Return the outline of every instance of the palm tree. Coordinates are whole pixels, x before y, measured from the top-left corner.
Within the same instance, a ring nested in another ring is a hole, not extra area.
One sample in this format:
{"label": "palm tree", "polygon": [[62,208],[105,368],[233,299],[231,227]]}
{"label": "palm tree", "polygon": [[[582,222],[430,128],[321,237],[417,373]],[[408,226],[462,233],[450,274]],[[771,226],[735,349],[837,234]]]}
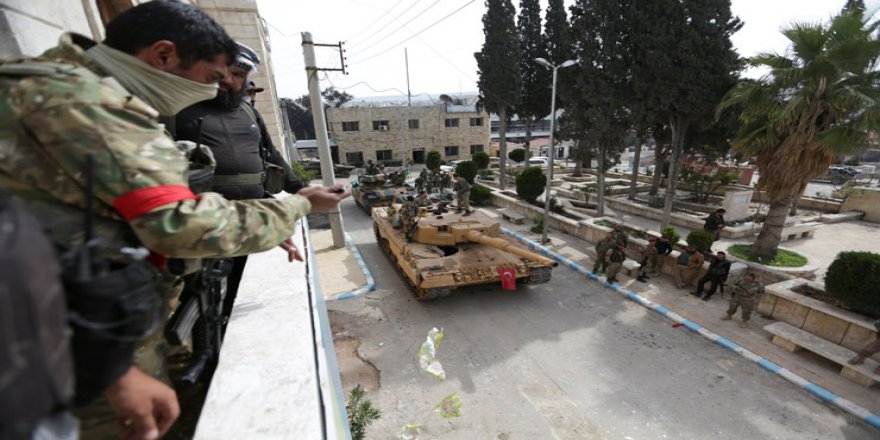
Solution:
{"label": "palm tree", "polygon": [[743,80],[727,94],[719,106],[718,114],[729,108],[742,109],[739,119],[741,126],[733,142],[734,150],[756,158],[760,173],[757,189],[766,192],[769,198],[769,212],[752,250],[753,255],[763,258],[772,258],[776,254],[787,213],[794,199],[802,194],[809,180],[825,173],[838,155],[859,151],[867,145],[868,135],[880,127],[880,74],[877,70],[880,53],[880,42],[876,34],[879,22],[865,20],[863,12],[842,12],[827,24],[797,24],[782,32],[791,42],[786,54],[764,53],[749,60],[752,65],[769,69],[769,73],[757,80]]}

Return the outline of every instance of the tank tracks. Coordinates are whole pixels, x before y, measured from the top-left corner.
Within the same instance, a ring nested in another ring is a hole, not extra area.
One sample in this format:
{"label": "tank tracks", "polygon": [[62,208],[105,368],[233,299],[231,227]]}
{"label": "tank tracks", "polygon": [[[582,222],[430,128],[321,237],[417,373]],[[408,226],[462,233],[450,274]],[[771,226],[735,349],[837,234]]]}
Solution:
{"label": "tank tracks", "polygon": [[538,267],[540,268],[535,268],[530,271],[529,284],[541,284],[549,282],[552,274],[551,271],[552,268],[548,267]]}
{"label": "tank tracks", "polygon": [[396,256],[391,252],[388,240],[380,235],[378,226],[374,222],[374,234],[379,245],[382,250],[391,261],[393,266],[398,274],[407,285],[416,300],[423,301],[428,301],[447,296],[451,294],[453,289],[449,288],[439,288],[425,289],[415,286],[410,279],[395,262]]}

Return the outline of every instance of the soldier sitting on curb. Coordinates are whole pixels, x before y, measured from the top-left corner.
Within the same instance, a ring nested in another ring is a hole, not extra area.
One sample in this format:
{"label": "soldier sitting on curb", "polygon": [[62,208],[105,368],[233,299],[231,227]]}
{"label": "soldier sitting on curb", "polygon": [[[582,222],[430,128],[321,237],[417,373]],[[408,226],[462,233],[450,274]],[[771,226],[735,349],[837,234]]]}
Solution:
{"label": "soldier sitting on curb", "polygon": [[606,251],[604,258],[605,258],[607,266],[607,282],[619,282],[616,277],[622,267],[623,262],[626,260],[625,248],[624,244],[618,241],[613,247]]}
{"label": "soldier sitting on curb", "polygon": [[642,260],[639,269],[637,280],[641,282],[646,282],[649,278],[646,273],[649,269],[653,270],[657,263],[658,255],[658,251],[656,245],[656,238],[650,238],[647,246],[642,251]]}
{"label": "soldier sitting on curb", "polygon": [[722,320],[731,320],[740,306],[742,309],[742,320],[739,326],[743,328],[747,327],[752,312],[761,296],[764,292],[764,288],[763,284],[757,281],[753,273],[747,273],[744,278],[737,281],[734,285],[734,289],[726,315],[720,318]]}

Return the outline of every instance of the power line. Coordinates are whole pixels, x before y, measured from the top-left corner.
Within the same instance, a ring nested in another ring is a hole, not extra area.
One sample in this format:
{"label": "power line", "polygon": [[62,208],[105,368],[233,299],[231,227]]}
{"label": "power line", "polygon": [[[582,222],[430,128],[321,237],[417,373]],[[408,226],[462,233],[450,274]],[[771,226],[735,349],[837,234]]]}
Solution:
{"label": "power line", "polygon": [[[372,49],[375,45],[388,38],[395,34],[396,32],[405,27],[405,26],[421,16],[440,2],[440,0],[436,0],[431,4],[394,30],[386,34],[375,44],[366,50]],[[366,41],[369,39],[365,39],[356,43],[361,43]],[[396,16],[395,19],[399,18],[401,16]],[[355,43],[351,46],[354,47]]]}
{"label": "power line", "polygon": [[[400,4],[404,0],[400,0],[389,8],[378,18],[359,31],[345,40],[352,40],[356,38],[381,21],[381,20],[390,16],[391,16],[393,20],[394,16],[391,15],[391,11]],[[417,4],[420,0],[414,2]],[[410,8],[413,6],[411,4]]]}
{"label": "power line", "polygon": [[380,56],[412,39],[436,25],[447,19],[475,1],[476,0],[470,0],[455,10],[428,26],[422,29],[409,37],[386,49],[380,52],[366,58],[362,59],[356,62],[365,62],[376,57]]}

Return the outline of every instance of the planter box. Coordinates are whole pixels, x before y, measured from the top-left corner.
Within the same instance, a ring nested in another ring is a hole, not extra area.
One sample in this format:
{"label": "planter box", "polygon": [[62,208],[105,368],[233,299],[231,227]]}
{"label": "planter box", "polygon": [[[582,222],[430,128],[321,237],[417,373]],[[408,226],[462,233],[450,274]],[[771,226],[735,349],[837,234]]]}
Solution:
{"label": "planter box", "polygon": [[[758,312],[784,322],[827,340],[855,351],[859,351],[874,338],[876,333],[872,321],[858,314],[837,307],[793,291],[796,287],[805,285],[818,290],[825,290],[820,283],[802,279],[794,279],[765,286],[766,293],[758,305]],[[872,357],[880,362],[880,353]]]}

